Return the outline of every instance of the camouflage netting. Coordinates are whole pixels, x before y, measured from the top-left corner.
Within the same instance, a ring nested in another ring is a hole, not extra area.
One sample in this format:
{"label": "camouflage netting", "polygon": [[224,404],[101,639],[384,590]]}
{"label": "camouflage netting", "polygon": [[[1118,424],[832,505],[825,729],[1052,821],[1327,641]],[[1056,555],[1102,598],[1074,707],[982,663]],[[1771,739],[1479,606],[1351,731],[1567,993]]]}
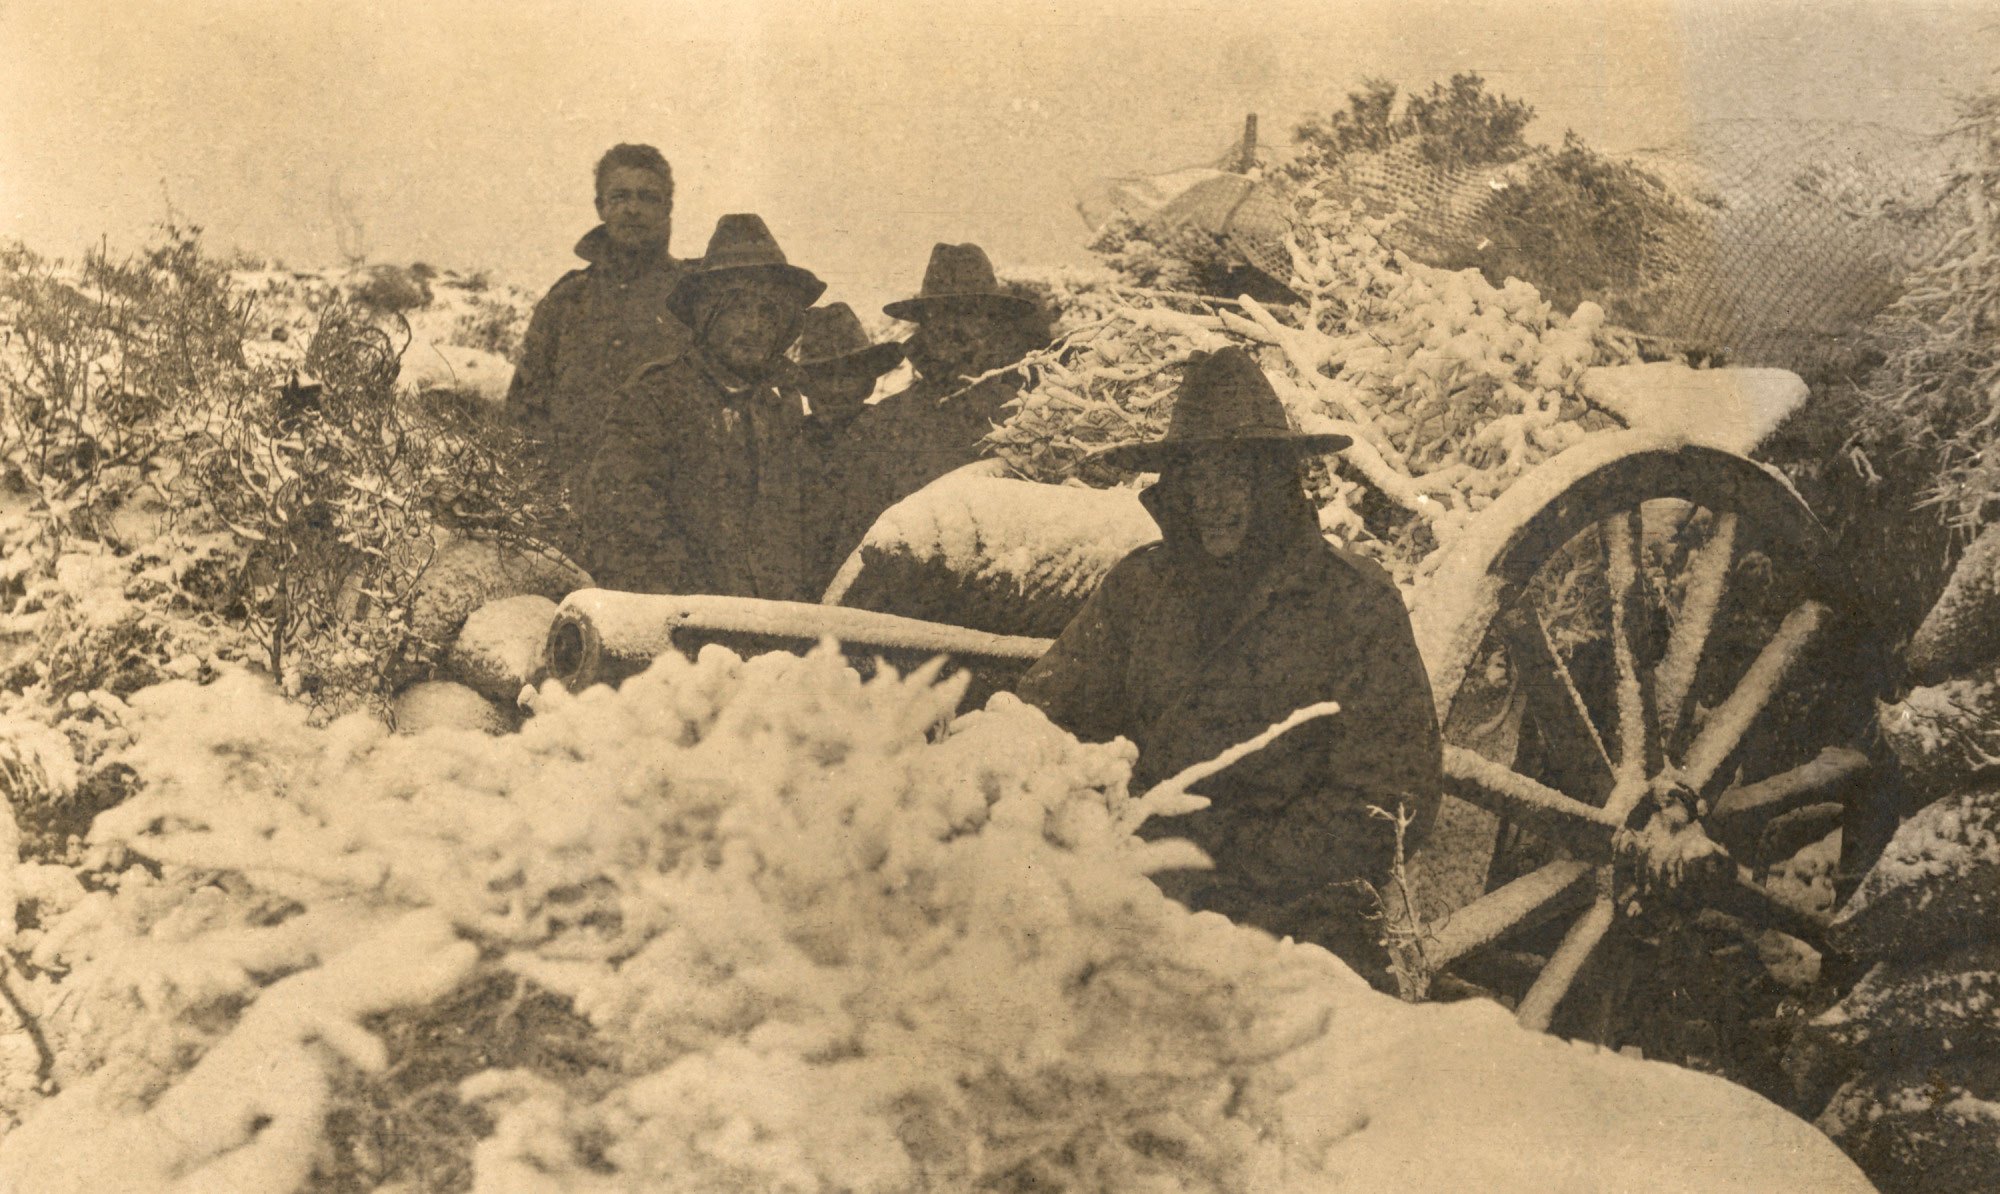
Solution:
{"label": "camouflage netting", "polygon": [[[1934,254],[1965,220],[1962,145],[1884,125],[1729,119],[1693,125],[1681,143],[1617,158],[1596,154],[1575,141],[1499,164],[1453,166],[1430,160],[1419,140],[1344,156],[1320,190],[1362,200],[1372,215],[1400,214],[1386,241],[1424,263],[1450,269],[1481,267],[1496,284],[1512,273],[1564,306],[1593,298],[1623,324],[1678,349],[1745,365],[1784,367],[1813,378],[1843,371],[1861,360],[1857,334],[1899,295],[1908,269]],[[1177,251],[1196,240],[1282,279],[1286,274],[1284,203],[1264,184],[1214,170],[1158,208],[1149,221]],[[1607,204],[1587,202],[1608,176],[1637,201],[1606,239]],[[1578,205],[1567,212],[1543,193],[1552,181],[1573,183]]]}

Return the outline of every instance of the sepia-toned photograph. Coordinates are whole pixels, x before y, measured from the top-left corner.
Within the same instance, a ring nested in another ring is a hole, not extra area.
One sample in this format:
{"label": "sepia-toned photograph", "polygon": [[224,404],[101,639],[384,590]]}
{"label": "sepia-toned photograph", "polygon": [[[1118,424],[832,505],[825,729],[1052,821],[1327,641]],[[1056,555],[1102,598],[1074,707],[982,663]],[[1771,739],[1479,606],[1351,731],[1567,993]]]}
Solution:
{"label": "sepia-toned photograph", "polygon": [[0,0],[0,1194],[1992,1194],[2000,1189],[2000,10],[1978,0],[126,0]]}

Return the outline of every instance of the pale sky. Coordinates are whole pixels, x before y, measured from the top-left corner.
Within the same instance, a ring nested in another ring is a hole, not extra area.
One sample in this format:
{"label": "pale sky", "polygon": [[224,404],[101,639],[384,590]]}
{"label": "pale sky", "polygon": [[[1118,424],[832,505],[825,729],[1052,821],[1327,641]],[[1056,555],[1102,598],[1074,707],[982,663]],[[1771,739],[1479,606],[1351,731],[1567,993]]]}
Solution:
{"label": "pale sky", "polygon": [[697,256],[720,213],[760,211],[792,257],[830,281],[829,297],[868,306],[913,290],[932,242],[979,240],[1002,266],[1080,260],[1079,191],[1096,177],[1163,170],[1213,159],[1253,110],[1271,139],[1374,74],[1416,90],[1467,69],[1540,111],[1530,136],[1554,141],[1569,127],[1606,150],[1679,140],[1693,121],[1740,116],[1880,121],[1919,132],[1944,126],[1955,94],[1992,83],[2000,57],[2000,14],[1990,2],[1793,3],[1783,0],[1319,0],[1304,2],[946,0],[539,0],[0,0],[0,234],[66,256],[102,236],[130,245],[170,209],[207,229],[211,242],[306,265],[336,263],[336,193],[365,227],[371,259],[481,268],[540,289],[576,263],[568,249],[592,223],[589,166],[614,141],[652,141],[673,161],[678,183],[674,252]]}

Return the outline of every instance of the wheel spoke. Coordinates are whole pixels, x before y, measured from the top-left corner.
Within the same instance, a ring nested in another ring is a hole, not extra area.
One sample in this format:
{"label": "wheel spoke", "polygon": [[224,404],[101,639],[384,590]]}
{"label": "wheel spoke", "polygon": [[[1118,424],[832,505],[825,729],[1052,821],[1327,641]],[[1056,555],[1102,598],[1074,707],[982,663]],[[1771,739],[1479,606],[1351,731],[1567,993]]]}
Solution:
{"label": "wheel spoke", "polygon": [[1791,935],[1822,952],[1826,950],[1826,933],[1831,920],[1831,914],[1793,903],[1758,883],[1748,868],[1739,867],[1733,882],[1726,880],[1712,885],[1712,902],[1717,909],[1752,923],[1765,925]]}
{"label": "wheel spoke", "polygon": [[1663,745],[1679,732],[1685,705],[1701,661],[1724,593],[1734,556],[1737,516],[1733,511],[1719,514],[1711,536],[1690,556],[1686,590],[1661,663],[1655,673],[1655,704],[1659,738]]}
{"label": "wheel spoke", "polygon": [[1604,940],[1614,922],[1614,903],[1608,896],[1600,896],[1573,925],[1543,971],[1521,1002],[1516,1014],[1520,1025],[1536,1031],[1546,1031],[1554,1013],[1597,948]]}
{"label": "wheel spoke", "polygon": [[1737,850],[1739,844],[1750,844],[1768,823],[1795,810],[1821,803],[1843,801],[1853,786],[1866,778],[1871,762],[1864,753],[1851,749],[1828,747],[1806,764],[1753,784],[1730,789],[1721,796],[1705,820],[1713,836]]}
{"label": "wheel spoke", "polygon": [[1695,792],[1706,792],[1723,767],[1825,623],[1831,611],[1819,602],[1806,601],[1791,611],[1724,702],[1711,715],[1689,750],[1681,769],[1681,780]]}
{"label": "wheel spoke", "polygon": [[1483,896],[1451,914],[1425,945],[1426,960],[1439,968],[1472,951],[1495,942],[1508,933],[1530,929],[1582,903],[1591,888],[1595,867],[1577,860],[1558,860],[1520,877]]}
{"label": "wheel spoke", "polygon": [[1529,608],[1517,607],[1501,617],[1499,624],[1510,662],[1523,683],[1529,711],[1549,753],[1551,776],[1557,786],[1590,804],[1601,804],[1612,788],[1613,772],[1604,745],[1568,670],[1557,653],[1538,614]]}
{"label": "wheel spoke", "polygon": [[1824,839],[1841,825],[1845,809],[1842,803],[1826,802],[1802,807],[1771,820],[1748,853],[1761,867],[1793,857],[1807,846]]}
{"label": "wheel spoke", "polygon": [[1612,645],[1616,670],[1617,763],[1616,780],[1622,786],[1632,785],[1657,771],[1657,745],[1649,724],[1648,682],[1640,667],[1640,637],[1648,628],[1648,602],[1642,559],[1642,531],[1640,511],[1636,509],[1603,520],[1599,525],[1605,556],[1605,573],[1610,596]]}
{"label": "wheel spoke", "polygon": [[1611,836],[1623,824],[1602,809],[1584,803],[1462,747],[1446,745],[1443,754],[1443,769],[1448,791],[1471,804],[1503,816],[1537,834],[1560,843],[1581,856],[1597,862],[1609,859]]}

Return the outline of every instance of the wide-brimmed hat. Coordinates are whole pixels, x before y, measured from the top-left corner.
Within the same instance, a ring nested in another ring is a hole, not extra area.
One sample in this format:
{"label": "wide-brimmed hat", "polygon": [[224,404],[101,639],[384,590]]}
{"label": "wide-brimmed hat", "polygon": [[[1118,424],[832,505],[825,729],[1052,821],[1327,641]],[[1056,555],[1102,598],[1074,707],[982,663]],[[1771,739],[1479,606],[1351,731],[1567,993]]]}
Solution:
{"label": "wide-brimmed hat", "polygon": [[679,280],[665,301],[673,315],[692,326],[692,309],[704,288],[722,278],[764,275],[794,290],[801,308],[810,307],[825,290],[825,283],[809,271],[790,263],[760,216],[748,213],[723,215],[718,221],[703,257]]}
{"label": "wide-brimmed hat", "polygon": [[1169,429],[1161,440],[1117,445],[1094,452],[1091,457],[1133,471],[1156,471],[1167,461],[1205,450],[1258,448],[1304,455],[1335,452],[1352,444],[1349,436],[1338,434],[1305,434],[1292,429],[1282,404],[1259,364],[1242,348],[1230,347],[1211,353],[1195,352],[1189,357],[1185,377],[1174,398]]}
{"label": "wide-brimmed hat", "polygon": [[940,243],[933,248],[919,293],[916,297],[887,304],[882,310],[893,318],[914,322],[921,321],[929,310],[941,305],[964,305],[990,308],[1005,314],[1028,315],[1036,309],[1032,301],[1007,291],[999,282],[985,251],[975,244],[956,245]]}
{"label": "wide-brimmed hat", "polygon": [[792,351],[792,359],[800,367],[820,372],[836,372],[878,377],[897,367],[904,358],[904,345],[896,341],[872,343],[859,319],[846,303],[834,303],[808,310],[800,335]]}

